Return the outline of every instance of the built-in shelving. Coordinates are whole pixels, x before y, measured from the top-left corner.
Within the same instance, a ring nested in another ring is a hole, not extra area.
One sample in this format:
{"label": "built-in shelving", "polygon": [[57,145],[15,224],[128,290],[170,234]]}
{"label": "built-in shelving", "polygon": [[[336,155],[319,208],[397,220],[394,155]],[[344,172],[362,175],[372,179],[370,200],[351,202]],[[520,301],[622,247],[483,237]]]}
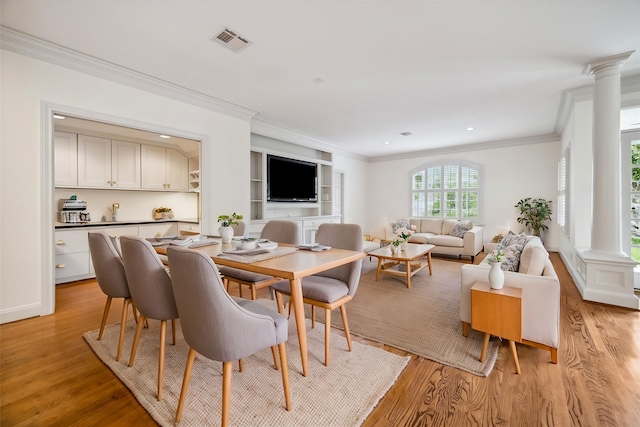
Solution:
{"label": "built-in shelving", "polygon": [[[308,147],[304,147],[260,136],[252,135],[252,150],[250,156],[251,169],[250,174],[250,188],[251,220],[265,220],[273,218],[292,218],[325,216],[333,214],[333,189],[332,184],[333,172],[332,153]],[[318,167],[318,202],[313,203],[295,203],[267,202],[267,171],[266,160],[267,154],[270,154],[317,163]]]}

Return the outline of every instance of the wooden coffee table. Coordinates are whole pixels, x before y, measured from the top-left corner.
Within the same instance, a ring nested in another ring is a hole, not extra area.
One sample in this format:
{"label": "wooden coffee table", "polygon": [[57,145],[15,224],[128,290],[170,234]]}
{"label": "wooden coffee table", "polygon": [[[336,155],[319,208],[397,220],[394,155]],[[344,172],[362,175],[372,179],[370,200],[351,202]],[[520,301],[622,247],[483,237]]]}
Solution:
{"label": "wooden coffee table", "polygon": [[[430,251],[436,245],[428,244],[418,244],[408,243],[407,248],[394,254],[391,251],[390,246],[386,246],[368,253],[368,255],[374,256],[378,258],[376,274],[376,282],[378,281],[380,274],[387,274],[406,277],[407,281],[407,288],[411,287],[411,277],[419,271],[428,266],[430,275],[432,275],[432,268]],[[417,259],[427,255],[427,263],[417,261]],[[398,266],[404,266],[404,271],[399,270]]]}

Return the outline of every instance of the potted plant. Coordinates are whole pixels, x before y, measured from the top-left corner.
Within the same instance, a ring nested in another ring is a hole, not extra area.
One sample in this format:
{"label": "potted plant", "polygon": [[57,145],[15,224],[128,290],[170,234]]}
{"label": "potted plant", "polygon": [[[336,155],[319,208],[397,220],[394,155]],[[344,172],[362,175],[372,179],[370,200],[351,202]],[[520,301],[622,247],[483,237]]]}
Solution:
{"label": "potted plant", "polygon": [[553,202],[540,198],[532,198],[528,197],[519,201],[515,206],[520,209],[520,217],[516,220],[520,223],[531,229],[534,236],[541,236],[541,231],[549,228],[545,223],[546,221],[550,221],[552,212],[550,204]]}
{"label": "potted plant", "polygon": [[233,230],[232,225],[238,225],[239,221],[243,219],[243,216],[234,212],[232,215],[220,215],[217,220],[220,224],[219,232],[223,243],[227,243],[230,242],[233,236]]}

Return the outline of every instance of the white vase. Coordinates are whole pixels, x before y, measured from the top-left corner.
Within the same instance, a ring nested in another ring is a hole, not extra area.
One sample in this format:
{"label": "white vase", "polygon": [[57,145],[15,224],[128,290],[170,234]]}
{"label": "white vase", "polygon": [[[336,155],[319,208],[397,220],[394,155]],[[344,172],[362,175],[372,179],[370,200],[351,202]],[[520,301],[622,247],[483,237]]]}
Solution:
{"label": "white vase", "polygon": [[229,243],[232,239],[234,232],[233,228],[229,226],[225,227],[220,227],[219,230],[220,235],[222,239],[222,243]]}
{"label": "white vase", "polygon": [[403,241],[400,246],[403,251],[407,249],[408,245],[408,242],[407,241]]}
{"label": "white vase", "polygon": [[501,263],[491,263],[491,265],[488,277],[489,282],[492,289],[502,289],[504,282],[504,273],[501,267]]}
{"label": "white vase", "polygon": [[400,250],[400,246],[396,246],[392,244],[390,244],[391,253],[394,254],[398,253]]}

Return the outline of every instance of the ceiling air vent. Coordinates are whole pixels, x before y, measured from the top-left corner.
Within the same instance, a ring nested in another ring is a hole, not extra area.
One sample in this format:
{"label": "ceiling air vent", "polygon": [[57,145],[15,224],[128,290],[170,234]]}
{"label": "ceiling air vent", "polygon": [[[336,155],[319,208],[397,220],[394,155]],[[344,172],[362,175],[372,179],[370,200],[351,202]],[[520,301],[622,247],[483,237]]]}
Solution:
{"label": "ceiling air vent", "polygon": [[408,136],[410,136],[413,134],[410,132],[402,132],[400,133],[397,134],[404,137]]}
{"label": "ceiling air vent", "polygon": [[239,52],[252,43],[246,39],[235,32],[226,27],[224,27],[214,34],[210,39],[214,41],[225,46],[235,52]]}

